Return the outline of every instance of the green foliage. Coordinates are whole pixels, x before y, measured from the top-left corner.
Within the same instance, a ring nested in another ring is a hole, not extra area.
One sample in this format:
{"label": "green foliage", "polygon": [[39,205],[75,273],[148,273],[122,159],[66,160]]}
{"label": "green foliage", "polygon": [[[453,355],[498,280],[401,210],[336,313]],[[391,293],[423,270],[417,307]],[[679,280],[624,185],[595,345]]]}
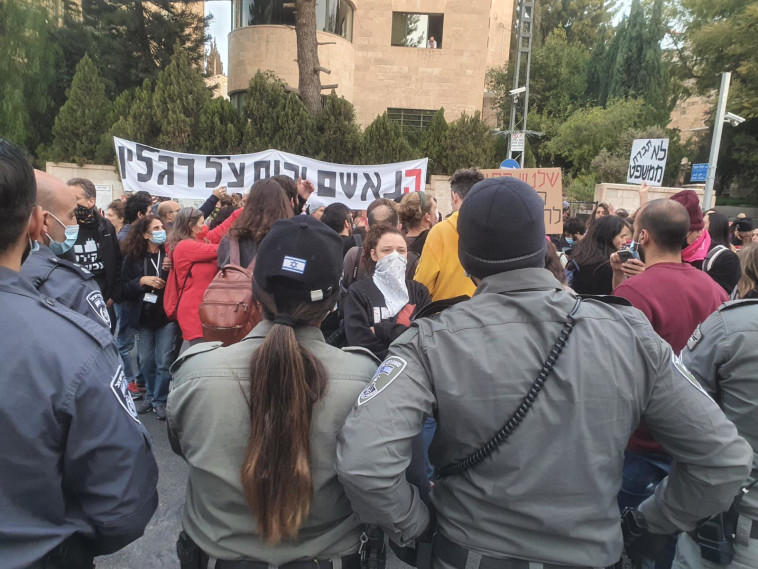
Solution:
{"label": "green foliage", "polygon": [[428,168],[429,173],[433,175],[446,174],[445,162],[448,144],[448,133],[449,127],[444,115],[444,108],[440,108],[433,117],[431,122],[422,135],[419,146],[419,151],[422,156],[428,157],[429,161]]}
{"label": "green foliage", "polygon": [[276,116],[278,121],[276,134],[273,140],[273,147],[282,151],[308,156],[315,154],[317,140],[316,119],[309,113],[301,99],[295,93],[290,93],[285,100],[277,109]]}
{"label": "green foliage", "polygon": [[187,51],[177,42],[171,62],[166,69],[160,72],[155,87],[153,98],[153,105],[158,131],[156,143],[159,147],[179,152],[192,152],[197,142],[198,127],[197,118],[206,102],[210,100],[211,95],[198,68],[192,62]]}
{"label": "green foliage", "polygon": [[565,194],[567,199],[573,201],[594,201],[595,187],[597,182],[595,174],[581,174],[575,178],[564,177]]}
{"label": "green foliage", "polygon": [[201,111],[198,120],[197,145],[197,152],[203,154],[213,154],[218,155],[242,153],[242,141],[243,127],[241,119],[233,105],[228,101],[222,98],[216,98],[206,102]]}
{"label": "green foliage", "polygon": [[650,111],[642,100],[631,99],[612,101],[605,109],[600,107],[590,107],[580,110],[573,114],[559,127],[556,135],[546,144],[546,150],[553,156],[561,157],[565,162],[565,166],[575,173],[587,172],[591,162],[603,148],[616,150],[621,136],[627,129],[644,127]]}
{"label": "green foliage", "polygon": [[582,44],[588,48],[595,44],[599,37],[604,39],[609,25],[616,10],[616,1],[598,0],[540,0],[536,5],[536,24],[537,38],[539,42],[544,42],[551,33],[560,30],[565,33],[569,42]]}
{"label": "green foliage", "polygon": [[150,79],[145,79],[143,85],[135,90],[133,95],[128,92],[119,96],[114,103],[114,112],[119,114],[110,131],[111,135],[135,141],[151,146],[155,146],[158,134],[158,125],[153,104],[153,87]]}
{"label": "green foliage", "polygon": [[242,117],[245,122],[243,145],[247,152],[255,152],[269,149],[277,133],[279,126],[279,122],[276,110],[283,106],[287,96],[284,82],[271,72],[264,72],[258,71],[250,82],[245,96]]}
{"label": "green foliage", "polygon": [[363,164],[376,164],[400,162],[414,158],[414,152],[407,140],[403,137],[400,126],[396,123],[390,120],[385,112],[374,120],[364,131],[361,152],[361,160]]}
{"label": "green foliage", "polygon": [[332,91],[330,95],[325,98],[322,110],[316,118],[320,149],[320,159],[333,163],[352,164],[359,160],[361,148],[361,133],[356,121],[354,108],[352,104]]}
{"label": "green foliage", "polygon": [[495,155],[496,137],[492,134],[490,129],[483,123],[479,111],[470,116],[463,112],[460,118],[449,124],[447,136],[447,146],[444,161],[444,168],[447,173],[453,173],[456,169],[473,167],[482,168],[492,168],[498,165]]}
{"label": "green foliage", "polygon": [[108,126],[106,120],[110,113],[111,103],[106,96],[104,83],[91,59],[86,54],[77,67],[66,103],[61,108],[56,118],[53,133],[55,137],[52,148],[51,158],[56,161],[71,161],[82,164],[93,159],[97,153],[103,135]]}
{"label": "green foliage", "polygon": [[55,84],[56,67],[60,58],[60,49],[51,39],[52,24],[48,23],[47,10],[36,3],[22,0],[3,0],[0,4],[0,89],[0,137],[7,138],[31,150],[49,138],[49,124],[47,129],[41,128],[53,104],[50,94]]}

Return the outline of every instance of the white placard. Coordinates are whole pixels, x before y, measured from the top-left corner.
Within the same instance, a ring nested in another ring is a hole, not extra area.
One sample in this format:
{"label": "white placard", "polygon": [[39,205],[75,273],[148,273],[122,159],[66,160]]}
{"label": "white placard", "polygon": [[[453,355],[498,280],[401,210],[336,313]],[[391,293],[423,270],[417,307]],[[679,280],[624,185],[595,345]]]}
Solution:
{"label": "white placard", "polygon": [[669,139],[636,139],[633,143],[628,170],[627,183],[640,185],[645,181],[649,186],[662,187],[668,151]]}
{"label": "white placard", "polygon": [[424,159],[384,165],[345,165],[333,164],[274,150],[242,155],[207,155],[185,154],[158,149],[114,137],[120,173],[125,192],[144,190],[152,195],[176,198],[204,199],[217,187],[225,185],[229,194],[236,192],[247,193],[256,181],[277,175],[286,175],[295,179],[301,177],[311,181],[316,189],[316,195],[323,204],[340,202],[355,210],[363,210],[376,198],[394,199],[410,192],[422,190],[425,184],[428,159]]}
{"label": "white placard", "polygon": [[513,132],[511,135],[511,151],[518,152],[523,152],[525,148],[525,132]]}
{"label": "white placard", "polygon": [[104,212],[113,200],[113,192],[112,185],[107,185],[103,184],[101,185],[95,185],[96,191],[96,207]]}

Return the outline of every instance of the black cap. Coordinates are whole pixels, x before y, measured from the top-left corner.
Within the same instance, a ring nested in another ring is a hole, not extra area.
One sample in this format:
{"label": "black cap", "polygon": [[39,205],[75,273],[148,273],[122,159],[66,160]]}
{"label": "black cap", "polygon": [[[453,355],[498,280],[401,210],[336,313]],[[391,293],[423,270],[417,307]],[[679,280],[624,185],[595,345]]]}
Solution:
{"label": "black cap", "polygon": [[507,271],[529,267],[544,268],[546,247],[544,215],[544,202],[533,188],[524,182],[511,177],[500,177],[481,181],[475,184],[465,198],[459,211],[458,223],[459,245],[458,253],[461,264],[468,274],[480,278]]}
{"label": "black cap", "polygon": [[753,219],[743,218],[737,220],[735,224],[735,230],[741,232],[748,232],[754,230]]}
{"label": "black cap", "polygon": [[273,294],[275,298],[282,298],[315,302],[322,300],[337,291],[343,268],[343,241],[338,234],[321,222],[309,216],[301,215],[275,222],[271,229],[259,246],[254,267],[254,279],[264,290]]}

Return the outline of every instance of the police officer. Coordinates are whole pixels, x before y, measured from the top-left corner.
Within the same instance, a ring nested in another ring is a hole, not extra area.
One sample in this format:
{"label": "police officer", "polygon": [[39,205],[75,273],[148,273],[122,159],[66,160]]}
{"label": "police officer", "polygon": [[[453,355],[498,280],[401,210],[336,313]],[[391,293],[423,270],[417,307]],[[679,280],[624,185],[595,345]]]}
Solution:
{"label": "police officer", "polygon": [[216,569],[285,567],[289,569],[328,567],[358,568],[361,529],[334,470],[337,435],[353,403],[375,372],[378,362],[362,347],[344,351],[327,344],[318,326],[336,302],[342,270],[342,240],[334,231],[308,215],[277,221],[259,246],[254,271],[253,293],[262,306],[265,319],[241,342],[224,348],[217,342],[200,344],[186,351],[172,366],[174,388],[168,396],[168,424],[173,447],[189,462],[189,479],[179,549],[183,568],[203,567],[208,555],[217,558]]}
{"label": "police officer", "polygon": [[606,567],[618,562],[622,551],[622,532],[615,498],[621,483],[624,447],[642,418],[676,460],[671,476],[636,514],[637,552],[650,553],[640,546],[657,542],[652,535],[692,529],[696,522],[725,508],[747,474],[751,451],[715,403],[700,389],[639,311],[593,299],[581,301],[567,292],[544,266],[545,249],[544,202],[531,187],[510,177],[477,182],[463,203],[459,216],[459,257],[464,268],[478,286],[474,298],[450,308],[435,319],[421,319],[396,341],[371,383],[361,394],[340,435],[336,469],[354,508],[363,522],[380,524],[401,546],[427,532],[431,514],[402,476],[409,454],[409,440],[422,429],[424,416],[433,415],[439,424],[430,449],[430,461],[442,470],[431,494],[439,527],[433,543],[432,567],[447,569],[529,569],[535,566]]}
{"label": "police officer", "polygon": [[110,329],[111,323],[106,304],[99,287],[92,273],[74,262],[72,248],[76,240],[79,228],[75,215],[77,205],[75,193],[62,181],[36,169],[37,197],[36,203],[43,211],[43,224],[40,241],[33,244],[32,253],[22,266],[21,274],[30,279],[35,288],[42,293],[55,299],[63,305],[91,318]]}
{"label": "police officer", "polygon": [[33,169],[18,147],[0,139],[0,211],[3,221],[0,227],[0,320],[5,328],[0,348],[0,390],[3,394],[0,403],[0,565],[4,568],[90,568],[94,556],[111,553],[139,538],[157,506],[157,469],[146,431],[137,418],[131,399],[128,395],[114,340],[105,328],[38,291],[19,272],[34,240],[39,240],[46,220],[41,207],[35,206],[36,188]]}
{"label": "police officer", "polygon": [[[682,354],[683,362],[703,386],[716,400],[742,436],[751,444],[753,451],[753,468],[749,479],[743,485],[747,487],[758,479],[758,299],[747,299],[725,303],[703,323],[694,332]],[[727,523],[734,523],[733,559],[729,565],[718,565],[708,553],[701,556],[702,551],[698,544],[697,532],[680,535],[674,565],[675,569],[714,569],[718,567],[758,567],[758,484],[754,484],[742,498],[737,497],[732,516],[727,514]]]}

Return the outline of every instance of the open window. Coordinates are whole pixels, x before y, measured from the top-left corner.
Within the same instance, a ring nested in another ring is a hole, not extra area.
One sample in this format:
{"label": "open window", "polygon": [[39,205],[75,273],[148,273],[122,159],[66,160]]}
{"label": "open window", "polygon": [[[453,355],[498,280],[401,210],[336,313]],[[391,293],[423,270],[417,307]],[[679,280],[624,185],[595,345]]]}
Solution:
{"label": "open window", "polygon": [[399,12],[393,12],[392,19],[391,45],[395,46],[437,49],[442,48],[443,36],[443,26],[444,14],[434,14]]}

